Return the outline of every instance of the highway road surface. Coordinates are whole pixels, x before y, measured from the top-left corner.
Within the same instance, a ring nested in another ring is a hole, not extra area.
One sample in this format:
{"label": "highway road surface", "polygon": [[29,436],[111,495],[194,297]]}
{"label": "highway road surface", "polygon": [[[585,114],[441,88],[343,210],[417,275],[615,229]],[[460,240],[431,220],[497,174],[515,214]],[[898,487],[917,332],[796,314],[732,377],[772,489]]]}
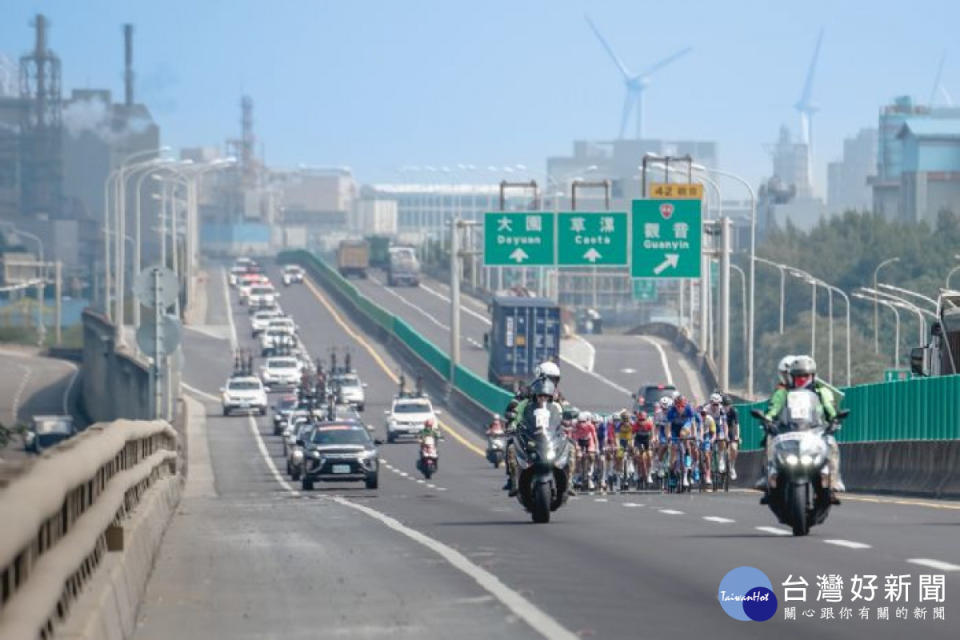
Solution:
{"label": "highway road surface", "polygon": [[[78,367],[72,362],[38,355],[37,350],[13,345],[0,345],[0,423],[9,426],[28,422],[34,414],[72,414]],[[22,440],[14,438],[6,447],[0,450],[0,460],[14,460],[24,457]],[[76,417],[78,425],[85,424],[80,418]]]}
{"label": "highway road surface", "polygon": [[[956,638],[960,611],[960,504],[892,497],[851,496],[806,538],[794,538],[758,503],[756,493],[669,495],[646,493],[576,496],[545,525],[534,525],[516,502],[500,492],[504,473],[485,462],[477,429],[445,411],[438,474],[427,483],[415,471],[416,444],[381,445],[380,489],[333,483],[305,493],[282,476],[281,446],[265,418],[221,417],[216,394],[230,368],[231,341],[188,331],[185,381],[206,408],[207,457],[192,451],[190,477],[213,475],[208,487],[188,493],[168,530],[139,616],[138,639],[199,638],[591,638],[742,637],[901,638],[907,633],[929,638]],[[311,353],[325,353],[328,347],[352,347],[354,365],[368,385],[365,418],[382,429],[383,412],[395,390],[396,362],[369,336],[357,329],[319,286],[309,283],[283,290],[282,306],[295,317]],[[744,566],[757,568],[769,577],[777,597],[784,600],[783,581],[803,578],[809,586],[805,602],[781,602],[767,628],[752,629],[726,616],[718,603],[718,586],[728,571]],[[566,375],[563,385],[572,390],[592,380],[580,403],[589,409],[592,389],[598,402],[620,405],[626,400],[598,379],[583,373]],[[853,576],[879,575],[867,622],[858,619],[864,602],[853,600],[850,590]],[[246,311],[232,302],[224,303],[239,346],[251,345]],[[943,576],[943,602],[920,601],[920,575]],[[906,600],[885,601],[885,576],[903,576],[912,583]],[[362,285],[383,301],[391,297],[411,322],[417,313],[372,281]],[[440,309],[443,302],[428,292],[410,290],[404,301]],[[828,587],[818,598],[818,582],[835,575],[843,582],[840,603]],[[897,606],[908,606],[909,621],[895,619]],[[465,334],[476,339],[483,325],[477,320]],[[881,606],[888,606],[889,622],[876,619]],[[225,294],[213,277],[210,297]],[[912,619],[918,607],[924,607],[926,620]],[[796,620],[788,620],[785,605],[795,607]],[[934,620],[934,607],[941,607],[946,620]],[[850,607],[856,619],[845,619],[841,607]]]}

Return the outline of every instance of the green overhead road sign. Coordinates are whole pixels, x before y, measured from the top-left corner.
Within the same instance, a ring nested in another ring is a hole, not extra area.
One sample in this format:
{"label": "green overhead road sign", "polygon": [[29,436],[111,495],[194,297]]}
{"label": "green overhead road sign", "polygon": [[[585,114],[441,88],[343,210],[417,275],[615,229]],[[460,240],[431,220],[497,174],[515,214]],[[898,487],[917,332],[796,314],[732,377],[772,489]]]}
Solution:
{"label": "green overhead road sign", "polygon": [[490,266],[547,266],[555,264],[554,228],[554,216],[552,212],[486,212],[484,218],[484,264]]}
{"label": "green overhead road sign", "polygon": [[701,240],[702,236],[701,199],[645,199],[633,201],[631,220],[632,225],[631,242],[631,276],[635,278],[699,278],[701,274]]}
{"label": "green overhead road sign", "polygon": [[647,279],[632,279],[632,291],[634,300],[645,302],[655,302],[657,299],[657,286],[655,280]]}
{"label": "green overhead road sign", "polygon": [[561,266],[585,265],[602,266],[624,266],[628,264],[627,253],[628,232],[627,227],[627,214],[623,212],[559,212],[558,217],[557,247],[558,253],[557,264]]}

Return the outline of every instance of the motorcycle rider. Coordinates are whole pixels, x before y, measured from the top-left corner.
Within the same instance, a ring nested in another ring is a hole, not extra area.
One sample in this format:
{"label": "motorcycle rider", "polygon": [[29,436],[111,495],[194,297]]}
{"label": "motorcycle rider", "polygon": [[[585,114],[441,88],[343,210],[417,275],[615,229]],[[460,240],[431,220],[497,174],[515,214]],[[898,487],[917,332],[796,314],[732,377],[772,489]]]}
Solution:
{"label": "motorcycle rider", "polygon": [[[770,407],[774,397],[780,392],[786,390],[789,384],[789,370],[796,356],[792,355],[787,355],[780,359],[777,368],[777,380],[774,391],[767,403],[768,408]],[[759,471],[759,475],[754,484],[754,488],[765,492],[765,494],[761,499],[761,504],[766,504],[767,474],[767,460],[766,455],[767,435],[765,430],[760,442],[760,448],[764,453],[764,457]]]}
{"label": "motorcycle rider", "polygon": [[[801,355],[794,358],[789,369],[789,390],[809,389],[818,395],[823,420],[834,423],[837,415],[832,391],[816,378],[816,363],[811,356]],[[828,465],[831,479],[830,499],[833,504],[840,504],[839,499],[836,494],[845,491],[845,487],[840,476],[840,462],[839,447],[833,435],[826,435],[825,439],[829,449]],[[788,388],[778,388],[770,399],[765,417],[770,422],[775,421],[786,405]],[[767,451],[767,460],[771,452]]]}
{"label": "motorcycle rider", "polygon": [[492,421],[485,432],[488,437],[502,436],[504,433],[504,428],[499,414],[494,414]]}
{"label": "motorcycle rider", "polygon": [[425,438],[429,436],[433,436],[436,443],[441,437],[439,429],[436,426],[432,418],[429,418],[424,421],[423,427],[418,434],[418,439],[422,445]]}
{"label": "motorcycle rider", "polygon": [[[511,436],[533,410],[544,400],[560,414],[564,411],[557,400],[560,377],[559,367],[553,362],[547,361],[540,364],[535,370],[536,378],[528,387],[526,397],[519,400],[513,409],[512,416],[507,416],[508,420],[506,433]],[[516,454],[512,437],[507,441],[505,456],[505,466],[507,481],[503,488],[512,498],[518,491],[516,480]]]}

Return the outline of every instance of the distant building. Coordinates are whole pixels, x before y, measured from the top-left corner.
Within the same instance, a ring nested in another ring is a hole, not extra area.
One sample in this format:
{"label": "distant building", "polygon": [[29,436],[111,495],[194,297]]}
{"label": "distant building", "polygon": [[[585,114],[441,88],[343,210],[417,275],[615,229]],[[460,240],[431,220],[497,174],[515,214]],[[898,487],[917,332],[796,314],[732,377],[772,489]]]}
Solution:
{"label": "distant building", "polygon": [[398,209],[396,200],[388,199],[362,199],[357,201],[354,211],[350,217],[350,223],[349,228],[352,233],[363,235],[374,234],[378,235],[395,236],[398,231]]}
{"label": "distant building", "polygon": [[778,138],[776,143],[769,145],[767,149],[771,156],[773,164],[773,177],[788,187],[793,187],[797,198],[802,199],[812,197],[812,181],[809,170],[807,145],[801,142],[793,142],[788,126],[783,125],[780,129]]}
{"label": "distant building", "polygon": [[[908,210],[904,208],[905,201],[901,192],[902,173],[904,169],[904,140],[900,137],[904,124],[909,120],[913,122],[928,121],[935,122],[960,119],[960,108],[952,107],[932,107],[914,104],[910,96],[898,96],[892,104],[882,107],[879,114],[877,168],[876,175],[870,179],[873,196],[873,210],[891,220],[899,219],[906,220],[915,220],[916,209],[912,208]],[[946,130],[950,130],[953,125],[947,124]],[[925,147],[929,150],[929,143]]]}
{"label": "distant building", "polygon": [[829,214],[837,214],[848,210],[867,211],[872,210],[872,190],[867,180],[876,173],[877,167],[877,152],[878,146],[876,129],[864,128],[855,137],[845,139],[842,160],[829,163],[827,169],[827,209]]}
{"label": "distant building", "polygon": [[903,218],[912,221],[925,221],[934,224],[940,210],[949,210],[960,214],[960,118],[946,119],[906,119],[897,137],[902,144],[902,154],[900,180],[900,211]]}

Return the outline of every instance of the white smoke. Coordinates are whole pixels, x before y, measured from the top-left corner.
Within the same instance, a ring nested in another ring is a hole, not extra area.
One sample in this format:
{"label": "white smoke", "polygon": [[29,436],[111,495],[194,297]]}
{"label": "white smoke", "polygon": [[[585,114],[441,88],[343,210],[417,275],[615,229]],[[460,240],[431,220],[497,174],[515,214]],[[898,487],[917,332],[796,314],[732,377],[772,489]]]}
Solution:
{"label": "white smoke", "polygon": [[[68,133],[73,137],[77,137],[86,132],[95,135],[107,144],[114,144],[121,141],[127,136],[142,134],[152,125],[151,121],[143,116],[133,115],[124,120],[114,121],[112,117],[112,108],[106,101],[98,97],[93,97],[85,99],[70,101],[62,111],[62,122]],[[115,124],[122,124],[124,128],[116,128]]]}

